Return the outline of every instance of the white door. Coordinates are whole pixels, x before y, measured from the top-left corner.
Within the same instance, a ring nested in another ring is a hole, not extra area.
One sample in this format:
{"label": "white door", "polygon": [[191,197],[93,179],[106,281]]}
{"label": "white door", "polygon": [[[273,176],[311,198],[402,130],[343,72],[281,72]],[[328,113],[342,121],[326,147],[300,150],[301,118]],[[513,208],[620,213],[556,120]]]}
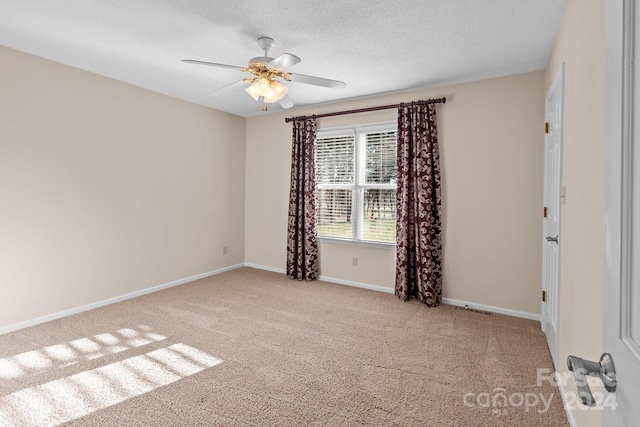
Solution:
{"label": "white door", "polygon": [[546,123],[544,169],[544,185],[543,256],[542,288],[543,294],[541,325],[545,333],[554,364],[557,369],[557,349],[559,278],[560,214],[561,208],[561,190],[562,184],[561,175],[562,153],[563,105],[564,79],[564,65],[563,63],[552,84],[546,97]]}
{"label": "white door", "polygon": [[608,397],[615,399],[615,405],[604,405],[603,425],[608,427],[627,426],[637,426],[640,419],[640,405],[638,401],[640,394],[640,70],[633,66],[633,60],[640,57],[640,6],[631,0],[609,0],[607,4],[607,71],[605,183],[605,225],[603,343],[603,351],[611,354],[615,367],[617,380],[616,391]]}

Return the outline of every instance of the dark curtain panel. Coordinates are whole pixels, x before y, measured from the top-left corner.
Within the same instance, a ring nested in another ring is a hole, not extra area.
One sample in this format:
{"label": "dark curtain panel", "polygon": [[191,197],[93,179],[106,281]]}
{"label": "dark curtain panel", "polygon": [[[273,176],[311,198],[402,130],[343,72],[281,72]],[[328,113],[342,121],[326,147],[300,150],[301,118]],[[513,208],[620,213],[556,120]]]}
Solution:
{"label": "dark curtain panel", "polygon": [[306,280],[318,279],[318,266],[316,196],[316,176],[315,163],[316,141],[316,118],[306,118],[293,120],[291,179],[289,205],[287,251],[287,274],[291,279]]}
{"label": "dark curtain panel", "polygon": [[398,108],[398,153],[397,217],[396,281],[395,294],[401,299],[406,301],[413,297],[428,306],[436,306],[441,303],[442,280],[441,200],[439,157],[435,105],[426,103],[411,103]]}

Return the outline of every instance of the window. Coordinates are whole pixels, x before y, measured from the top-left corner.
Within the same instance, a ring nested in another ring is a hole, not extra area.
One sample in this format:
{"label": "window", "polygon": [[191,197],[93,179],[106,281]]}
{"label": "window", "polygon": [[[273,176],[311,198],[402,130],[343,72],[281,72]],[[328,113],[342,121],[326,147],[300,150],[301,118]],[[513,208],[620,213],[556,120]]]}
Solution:
{"label": "window", "polygon": [[337,239],[348,241],[395,244],[397,167],[396,158],[397,140],[395,123],[386,123],[381,125],[345,129],[319,130],[317,137],[316,163],[318,183],[318,238]]}

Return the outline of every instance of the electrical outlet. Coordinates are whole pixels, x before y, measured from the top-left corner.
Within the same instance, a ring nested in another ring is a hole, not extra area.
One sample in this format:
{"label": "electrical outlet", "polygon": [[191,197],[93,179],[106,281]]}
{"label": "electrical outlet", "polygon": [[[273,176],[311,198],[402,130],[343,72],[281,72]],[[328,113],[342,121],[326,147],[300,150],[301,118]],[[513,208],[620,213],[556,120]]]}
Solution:
{"label": "electrical outlet", "polygon": [[228,253],[228,248],[225,244],[222,248],[222,254],[225,255]]}
{"label": "electrical outlet", "polygon": [[353,257],[352,260],[352,266],[356,267],[358,264],[358,259],[357,257]]}

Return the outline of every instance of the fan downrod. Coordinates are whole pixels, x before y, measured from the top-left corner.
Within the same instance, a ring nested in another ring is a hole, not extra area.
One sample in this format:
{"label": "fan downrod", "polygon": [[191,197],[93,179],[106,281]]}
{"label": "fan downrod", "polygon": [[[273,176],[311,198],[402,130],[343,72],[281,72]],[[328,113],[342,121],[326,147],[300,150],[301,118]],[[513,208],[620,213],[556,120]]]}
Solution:
{"label": "fan downrod", "polygon": [[267,57],[268,56],[268,52],[273,46],[275,42],[272,38],[266,36],[262,36],[257,39],[257,41],[258,45],[264,50],[265,55],[263,56]]}

